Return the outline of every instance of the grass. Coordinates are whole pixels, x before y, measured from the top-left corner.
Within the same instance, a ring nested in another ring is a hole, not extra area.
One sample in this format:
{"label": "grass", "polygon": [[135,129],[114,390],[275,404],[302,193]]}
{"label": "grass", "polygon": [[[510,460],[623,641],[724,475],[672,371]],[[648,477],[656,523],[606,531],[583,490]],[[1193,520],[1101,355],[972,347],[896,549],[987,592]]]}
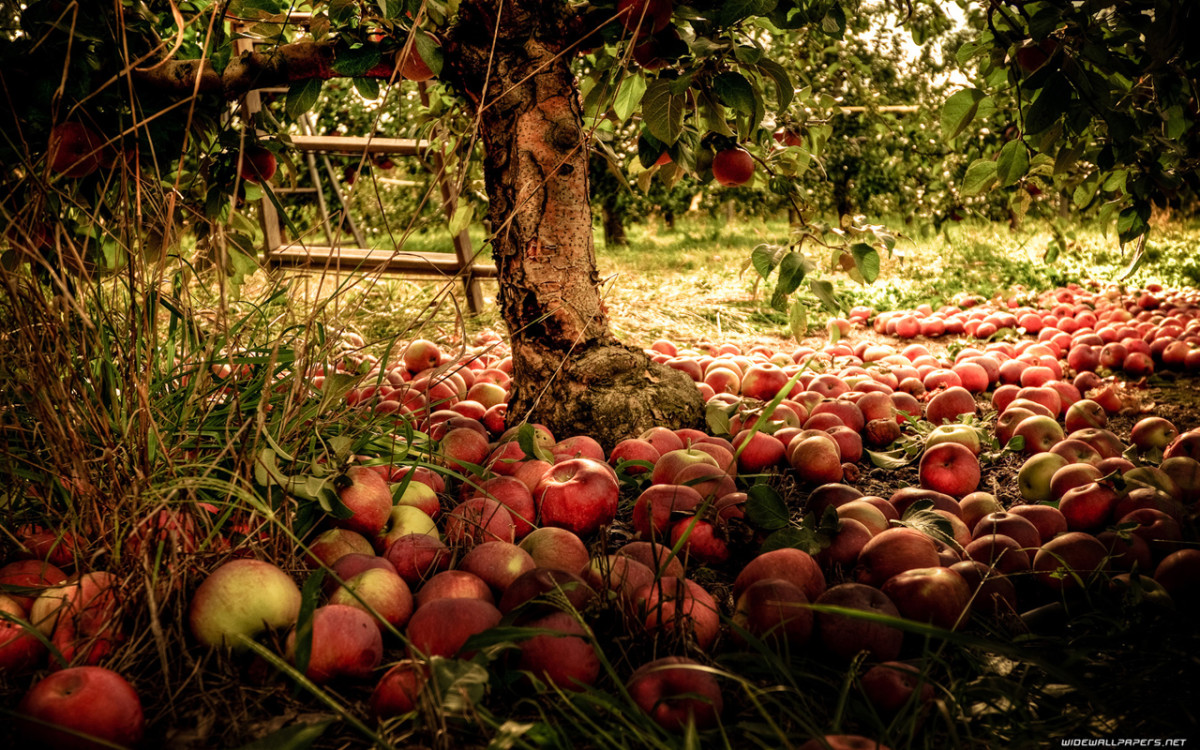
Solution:
{"label": "grass", "polygon": [[[237,747],[266,736],[271,747],[321,747],[554,748],[795,747],[817,732],[844,731],[877,736],[894,748],[1035,748],[1059,737],[1174,736],[1197,723],[1186,693],[1155,689],[1184,673],[1195,676],[1195,636],[1184,619],[1096,587],[1088,598],[1031,594],[1038,604],[1069,607],[1078,615],[1066,623],[1032,627],[1017,618],[979,619],[961,633],[948,633],[910,622],[906,658],[922,664],[937,699],[924,710],[909,704],[894,715],[877,712],[861,693],[862,662],[845,663],[814,651],[750,638],[746,649],[699,650],[684,637],[642,637],[613,601],[602,601],[587,616],[604,672],[596,687],[575,694],[525,682],[512,671],[516,630],[483,645],[474,659],[437,661],[434,685],[414,714],[380,723],[366,715],[370,684],[305,685],[279,657],[281,643],[269,639],[257,658],[232,658],[198,649],[185,628],[188,595],[231,551],[274,561],[302,582],[312,573],[296,548],[326,516],[332,473],[358,455],[382,463],[432,464],[432,445],[418,432],[397,437],[395,423],[346,406],[340,394],[354,382],[348,373],[314,388],[311,372],[341,361],[354,370],[364,355],[393,359],[406,340],[421,336],[459,346],[500,323],[494,311],[471,319],[451,299],[452,286],[388,279],[251,276],[239,289],[178,260],[160,267],[134,262],[113,278],[47,283],[27,270],[5,271],[0,299],[0,344],[6,352],[0,388],[2,560],[16,555],[22,526],[37,524],[58,532],[67,572],[107,569],[119,578],[125,636],[107,663],[128,676],[144,699],[154,746]],[[644,345],[663,335],[685,343],[728,340],[787,345],[787,319],[764,304],[765,288],[744,265],[750,248],[787,239],[783,222],[725,222],[718,218],[632,228],[630,247],[597,251],[613,325],[622,337]],[[1116,274],[1124,261],[1101,235],[1081,229],[1050,270],[1039,260],[1050,235],[969,225],[901,246],[873,288],[837,280],[846,301],[883,308],[942,302],[964,288],[988,296],[1061,284],[1091,273]],[[660,729],[632,704],[622,678],[648,658],[674,653],[694,655],[723,681],[727,706],[720,728],[681,736]],[[1150,245],[1154,259],[1131,279],[1177,285],[1195,278],[1194,232],[1180,231]],[[131,552],[129,536],[164,511],[199,528],[195,544],[168,530],[154,531],[150,555]],[[713,566],[691,569],[731,612],[732,568]],[[0,704],[10,711],[32,676],[0,670]],[[401,652],[401,642],[391,640],[389,658]],[[345,332],[363,335],[361,349]]]}

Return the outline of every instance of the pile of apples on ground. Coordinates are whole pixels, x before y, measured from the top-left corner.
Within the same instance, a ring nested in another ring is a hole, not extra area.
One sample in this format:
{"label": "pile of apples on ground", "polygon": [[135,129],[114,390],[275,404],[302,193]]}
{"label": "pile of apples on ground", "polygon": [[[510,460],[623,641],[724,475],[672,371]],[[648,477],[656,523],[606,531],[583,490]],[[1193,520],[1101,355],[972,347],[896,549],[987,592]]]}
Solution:
{"label": "pile of apples on ground", "polygon": [[[808,606],[815,603],[957,628],[970,618],[1033,612],[1093,585],[1189,607],[1200,595],[1200,550],[1189,546],[1200,490],[1200,429],[1181,430],[1162,417],[1142,416],[1126,436],[1106,429],[1108,417],[1132,402],[1118,371],[1141,376],[1157,367],[1196,368],[1200,341],[1198,292],[1149,289],[1135,293],[1067,287],[1030,301],[881,313],[859,308],[837,324],[846,338],[869,323],[881,334],[990,336],[1005,327],[1035,336],[962,348],[952,358],[918,342],[898,347],[849,339],[786,353],[726,344],[701,351],[655,341],[648,354],[694,378],[724,433],[657,427],[607,447],[584,435],[554,437],[543,427],[505,429],[510,362],[496,338],[485,338],[467,361],[450,362],[434,342],[414,341],[398,363],[375,363],[346,400],[355,407],[411,421],[431,436],[442,471],[423,466],[350,465],[335,483],[349,517],[328,519],[305,544],[310,568],[327,570],[321,605],[313,613],[305,676],[313,682],[358,681],[373,685],[369,711],[381,720],[413,711],[432,687],[430,660],[462,655],[469,638],[503,623],[551,631],[522,641],[513,668],[569,691],[596,684],[603,674],[589,622],[596,612],[618,610],[635,630],[663,638],[678,654],[642,664],[625,677],[628,694],[655,722],[670,730],[714,727],[724,712],[724,687],[703,662],[714,649],[738,649],[751,637],[848,663],[866,651],[863,696],[884,714],[934,697],[929,678],[906,646],[905,632],[874,620]],[[0,670],[15,673],[46,669],[17,706],[20,731],[43,747],[79,747],[79,733],[129,747],[145,732],[139,696],[122,676],[101,666],[125,640],[118,576],[79,568],[60,534],[26,529],[24,557],[0,567]],[[287,631],[284,657],[296,660],[295,631],[302,600],[296,573],[234,551],[191,592],[187,619],[196,647],[241,651],[267,630]],[[787,546],[758,554],[732,539],[731,528],[749,529],[748,486],[790,473],[802,488],[803,505],[788,510],[834,520],[828,545],[815,554]],[[882,450],[920,435],[918,486],[899,486],[888,497],[866,496],[854,487],[866,449]],[[196,550],[198,523],[186,510],[157,512],[134,530],[126,546],[133,555]],[[985,473],[979,458],[993,438],[1026,456],[1017,478],[1021,501],[1008,508],[979,484]],[[704,566],[726,570],[733,579],[731,599],[722,601],[687,573]],[[631,542],[601,534],[616,521],[622,489],[632,499]],[[871,738],[831,735],[812,738],[813,747],[877,747]],[[942,520],[943,534],[900,521],[915,509]],[[47,660],[48,642],[64,657]],[[326,372],[310,373],[318,391]],[[772,411],[762,407],[788,389]]]}

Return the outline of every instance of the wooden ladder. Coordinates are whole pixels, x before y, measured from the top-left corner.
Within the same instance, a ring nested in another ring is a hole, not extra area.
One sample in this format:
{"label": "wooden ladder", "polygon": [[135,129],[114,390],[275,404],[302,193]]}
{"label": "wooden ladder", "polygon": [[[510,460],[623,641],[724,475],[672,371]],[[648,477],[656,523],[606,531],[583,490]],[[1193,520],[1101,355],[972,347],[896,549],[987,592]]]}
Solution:
{"label": "wooden ladder", "polygon": [[[265,239],[264,260],[272,266],[369,273],[374,272],[416,277],[461,278],[469,312],[478,314],[484,306],[481,279],[497,277],[495,265],[476,262],[471,240],[465,227],[452,237],[453,253],[368,249],[360,230],[349,214],[347,201],[329,161],[329,155],[381,155],[417,157],[436,175],[443,209],[449,221],[454,214],[459,196],[446,177],[443,147],[436,147],[428,141],[402,138],[315,135],[306,114],[301,124],[304,133],[290,136],[294,149],[304,155],[313,188],[273,188],[263,184],[264,195],[260,204],[260,217]],[[311,192],[315,194],[327,244],[317,245],[285,239],[282,218],[267,189],[279,194]],[[322,160],[335,195],[345,211],[345,221],[356,245],[347,245],[341,241],[343,233],[333,230],[317,166],[318,157]],[[247,92],[242,103],[243,118],[251,122],[262,109],[262,93],[286,93],[286,88],[265,88]],[[245,37],[235,40],[235,53],[240,54],[263,42]],[[423,103],[428,103],[426,83],[419,83],[419,92]],[[233,21],[233,32],[245,29],[237,22]],[[296,20],[303,20],[299,14],[293,14]]]}

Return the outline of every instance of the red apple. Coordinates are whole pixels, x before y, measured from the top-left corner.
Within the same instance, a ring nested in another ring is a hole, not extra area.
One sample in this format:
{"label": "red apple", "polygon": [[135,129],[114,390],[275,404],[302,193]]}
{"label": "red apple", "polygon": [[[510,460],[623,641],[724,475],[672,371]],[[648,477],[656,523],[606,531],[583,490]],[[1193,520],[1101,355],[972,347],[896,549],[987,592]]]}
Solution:
{"label": "red apple", "polygon": [[468,551],[459,562],[456,569],[474,574],[486,582],[496,594],[501,594],[520,575],[536,567],[532,558],[527,552],[511,542],[503,541],[487,541],[479,544]]}
{"label": "red apple", "polygon": [[374,549],[370,541],[357,532],[346,529],[335,528],[326,530],[316,537],[308,546],[309,556],[314,563],[327,566],[331,565],[339,558],[347,554],[355,553],[362,554],[374,554]]}
{"label": "red apple", "polygon": [[1026,455],[1047,451],[1065,437],[1061,426],[1053,417],[1036,414],[1021,421],[1013,432],[1014,437],[1020,437],[1024,439],[1024,446],[1023,450]]}
{"label": "red apple", "polygon": [[515,525],[514,534],[516,539],[522,539],[533,530],[536,513],[536,508],[532,493],[520,479],[512,476],[496,476],[476,485],[472,491],[474,495],[490,498],[501,504],[510,514]]}
{"label": "red apple", "polygon": [[1131,441],[1139,453],[1144,453],[1152,449],[1165,450],[1180,434],[1177,428],[1169,421],[1161,417],[1152,416],[1143,418],[1133,425],[1130,437]]}
{"label": "red apple", "polygon": [[407,583],[393,570],[376,568],[363,571],[347,580],[330,595],[329,603],[351,606],[374,614],[380,627],[402,628],[411,615],[414,607],[413,597]]}
{"label": "red apple", "polygon": [[[381,632],[373,616],[359,608],[338,604],[331,604],[315,609],[312,614],[311,647],[305,675],[317,685],[341,678],[362,680],[369,677],[382,660],[383,645]],[[296,634],[293,630],[288,639],[287,650],[289,660],[295,662]]]}
{"label": "red apple", "polygon": [[1004,510],[1002,506],[993,494],[985,492],[973,492],[964,497],[959,501],[960,515],[968,529],[973,529],[980,519],[989,514]]}
{"label": "red apple", "polygon": [[451,557],[450,550],[438,538],[418,532],[401,537],[392,543],[384,553],[384,557],[392,563],[397,572],[410,587],[415,587],[432,575],[449,567]]}
{"label": "red apple", "polygon": [[1078,531],[1070,531],[1045,542],[1034,557],[1033,568],[1039,581],[1045,586],[1057,591],[1072,589],[1086,583],[1101,567],[1107,556],[1107,550],[1094,536]]}
{"label": "red apple", "polygon": [[1017,591],[1012,579],[1003,575],[987,564],[974,560],[964,560],[949,567],[960,574],[967,583],[972,593],[971,612],[994,615],[1017,612]]}
{"label": "red apple", "polygon": [[475,497],[461,503],[448,513],[445,528],[446,539],[449,544],[470,547],[485,542],[495,541],[514,542],[516,537],[516,524],[508,510],[501,504],[491,499],[483,497]]}
{"label": "red apple", "polygon": [[640,494],[634,505],[631,520],[633,527],[643,539],[664,538],[669,532],[672,514],[678,512],[687,513],[692,511],[704,502],[704,497],[696,490],[690,487],[671,484],[651,485]]}
{"label": "red apple", "polygon": [[27,746],[57,750],[90,750],[113,746],[132,747],[141,743],[145,725],[142,707],[137,693],[124,677],[111,670],[94,666],[84,666],[64,669],[51,674],[33,685],[18,703],[15,727]]}
{"label": "red apple", "polygon": [[615,519],[620,490],[618,483],[610,467],[603,463],[584,458],[566,460],[553,466],[542,478],[533,493],[542,524],[565,528],[581,536],[595,532]]}
{"label": "red apple", "polygon": [[966,414],[973,415],[977,412],[974,398],[970,392],[960,386],[953,386],[935,395],[926,406],[925,411],[926,419],[936,425],[946,422],[953,422],[958,421],[959,416]]}
{"label": "red apple", "polygon": [[50,170],[72,179],[80,179],[86,177],[102,166],[101,148],[105,140],[87,125],[76,121],[67,121],[54,126],[51,132],[49,147]]}
{"label": "red apple", "polygon": [[335,519],[334,523],[340,527],[357,532],[372,540],[384,528],[393,505],[391,491],[386,481],[376,472],[366,466],[353,466],[335,480],[334,485],[340,501],[352,513],[349,518]]}
{"label": "red apple", "polygon": [[920,486],[956,497],[962,497],[976,490],[981,476],[979,461],[970,449],[958,443],[949,442],[927,447],[922,456],[919,467]]}
{"label": "red apple", "polygon": [[814,558],[804,551],[794,548],[780,548],[760,554],[743,567],[735,579],[733,586],[733,594],[735,601],[753,582],[764,579],[783,579],[799,587],[810,601],[816,601],[826,589],[825,576]]}
{"label": "red apple", "polygon": [[705,729],[716,725],[723,710],[723,700],[720,687],[713,675],[697,662],[683,657],[666,657],[643,665],[632,674],[626,684],[626,688],[635,704],[661,726],[669,731],[682,731],[690,724],[699,729]]}
{"label": "red apple", "polygon": [[[847,661],[862,651],[867,651],[872,659],[884,661],[895,658],[899,655],[903,640],[903,631],[882,623],[841,613],[817,610],[816,615],[816,626],[825,647],[835,655]],[[843,583],[830,588],[815,601],[816,605],[858,610],[872,614],[899,618],[900,614],[894,603],[876,587],[856,583]]]}
{"label": "red apple", "polygon": [[[634,438],[630,438],[619,442],[615,445],[608,458],[608,463],[615,468],[623,461],[636,461],[645,462],[653,465],[658,461],[661,455],[656,448],[647,441]],[[640,475],[652,470],[651,468],[630,465],[625,468],[626,473],[632,476]]]}
{"label": "red apple", "polygon": [[633,541],[624,545],[617,550],[616,555],[623,557],[629,557],[636,560],[661,576],[668,576],[682,578],[684,574],[684,568],[680,557],[673,553],[673,546],[649,541]]}
{"label": "red apple", "polygon": [[1029,572],[1031,565],[1029,551],[1013,538],[1004,534],[990,533],[980,535],[964,546],[965,559],[986,563],[990,567],[1005,575]]}
{"label": "red apple", "polygon": [[1025,518],[1031,522],[1038,531],[1039,537],[1044,542],[1068,530],[1067,522],[1061,511],[1051,505],[1019,504],[1011,507],[1007,513]]}
{"label": "red apple", "polygon": [[893,601],[903,617],[922,622],[928,622],[937,627],[949,630],[956,628],[965,615],[970,601],[971,592],[965,580],[956,572],[946,567],[934,567],[909,569],[888,579],[880,590]]}
{"label": "red apple", "polygon": [[529,627],[555,631],[555,635],[538,635],[521,642],[518,668],[533,675],[537,679],[567,690],[582,690],[595,683],[601,673],[601,664],[590,632],[574,615],[564,612],[554,612],[525,624]]}
{"label": "red apple", "polygon": [[1190,613],[1195,611],[1200,603],[1200,550],[1190,548],[1173,552],[1161,560],[1154,572],[1154,578],[1171,596],[1177,607]]}
{"label": "red apple", "polygon": [[418,704],[419,698],[429,679],[429,668],[422,662],[410,659],[406,659],[397,663],[386,672],[377,684],[369,701],[372,715],[381,720],[409,713],[415,710]]}
{"label": "red apple", "polygon": [[933,686],[917,667],[901,662],[889,661],[871,667],[861,678],[861,685],[871,704],[882,714],[894,714],[913,701],[918,707],[932,702],[935,696]]}
{"label": "red apple", "polygon": [[802,433],[794,438],[788,447],[788,459],[801,481],[817,484],[839,481],[844,477],[839,446],[831,437],[807,437]]}
{"label": "red apple", "polygon": [[633,602],[647,632],[655,633],[661,630],[692,640],[700,649],[707,649],[712,645],[720,631],[719,607],[709,593],[695,581],[667,576],[644,587],[633,594]]}
{"label": "red apple", "polygon": [[753,636],[762,639],[776,639],[795,649],[808,643],[813,627],[813,614],[808,599],[800,588],[789,582],[781,579],[760,579],[746,588],[736,602],[733,623]]}
{"label": "red apple", "polygon": [[940,564],[937,550],[931,538],[913,529],[897,527],[885,531],[873,537],[864,547],[860,555],[856,574],[858,582],[870,585],[879,586],[895,575],[910,569],[936,567]]}
{"label": "red apple", "polygon": [[407,636],[414,649],[421,655],[451,657],[457,654],[469,638],[498,625],[502,617],[500,612],[493,604],[479,599],[467,598],[434,599],[417,608],[408,624]]}
{"label": "red apple", "polygon": [[719,466],[716,459],[706,452],[691,448],[671,451],[664,453],[656,463],[652,473],[651,481],[653,485],[668,484],[677,484],[675,478],[684,469],[690,466],[698,464],[709,465],[724,472],[724,467]]}
{"label": "red apple", "polygon": [[8,617],[30,620],[28,612],[12,597],[0,594],[0,673],[16,674],[35,666],[44,656],[47,650],[42,640],[31,629]]}
{"label": "red apple", "polygon": [[587,567],[590,560],[587,548],[579,537],[569,530],[557,527],[544,527],[531,531],[518,545],[529,554],[538,568],[555,569],[579,575]]}
{"label": "red apple", "polygon": [[419,607],[431,601],[438,599],[469,598],[480,599],[489,603],[495,603],[495,598],[488,583],[473,573],[457,569],[441,571],[432,576],[416,591],[415,606]]}
{"label": "red apple", "polygon": [[1059,509],[1066,519],[1068,527],[1071,531],[1093,531],[1103,527],[1109,520],[1118,500],[1118,493],[1106,483],[1094,482],[1068,490],[1059,501]]}
{"label": "red apple", "polygon": [[22,560],[9,563],[0,568],[0,586],[4,586],[4,593],[11,597],[25,610],[29,610],[41,591],[62,583],[67,579],[66,574],[53,564],[39,560]]}

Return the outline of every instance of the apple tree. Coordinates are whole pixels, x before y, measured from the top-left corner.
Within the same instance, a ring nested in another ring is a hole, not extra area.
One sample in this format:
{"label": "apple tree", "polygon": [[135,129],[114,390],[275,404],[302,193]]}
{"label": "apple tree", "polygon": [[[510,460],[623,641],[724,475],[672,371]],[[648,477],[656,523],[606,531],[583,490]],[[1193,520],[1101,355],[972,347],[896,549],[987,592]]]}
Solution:
{"label": "apple tree", "polygon": [[[250,88],[289,86],[283,118],[255,123],[274,136],[261,144],[283,156],[290,121],[312,107],[326,79],[348,76],[365,95],[378,92],[380,82],[435,73],[462,109],[461,159],[481,142],[493,255],[500,274],[498,301],[510,334],[515,371],[510,419],[546,423],[554,432],[585,432],[608,444],[653,425],[689,426],[700,422],[703,405],[690,379],[616,340],[609,325],[595,264],[588,170],[592,149],[608,156],[595,132],[635,124],[646,179],[676,180],[684,172],[731,187],[756,181],[798,206],[804,201],[799,179],[815,176],[831,127],[817,119],[776,143],[772,131],[792,113],[832,108],[828,93],[801,88],[770,50],[778,38],[841,37],[858,3],[835,0],[598,0],[594,2],[471,0],[319,0],[294,5],[278,0],[246,0],[178,5],[160,0],[95,5],[57,0],[34,0],[0,44],[0,85],[7,99],[0,111],[0,160],[14,168],[2,178],[7,243],[36,255],[68,245],[112,263],[123,247],[161,252],[181,229],[191,228],[199,244],[246,252],[249,234],[231,211],[242,177],[264,177],[240,162],[247,133],[222,113]],[[1032,179],[1074,180],[1077,202],[1111,201],[1124,241],[1144,234],[1151,199],[1194,188],[1196,43],[1181,31],[1197,12],[1166,0],[1123,3],[997,0],[973,15],[979,37],[958,52],[961,62],[980,60],[987,87],[1018,90],[1022,137],[1006,144],[996,159],[973,162],[965,181],[978,190]],[[958,137],[990,102],[986,88],[973,87],[951,96],[941,117],[946,136]],[[797,246],[757,260],[760,272],[778,270],[776,297],[787,297],[805,281],[806,266]],[[877,247],[866,233],[843,257],[860,275],[877,266]],[[241,18],[264,45],[235,57],[228,18]],[[1032,46],[1042,51],[1045,62],[1021,65]],[[152,227],[144,221],[148,202],[161,208]]]}
{"label": "apple tree", "polygon": [[1193,206],[1200,192],[1200,132],[1197,102],[1200,98],[1200,43],[1190,31],[1200,19],[1200,7],[1170,0],[1133,0],[1129,2],[1050,0],[996,0],[966,7],[977,36],[958,49],[958,62],[971,70],[975,82],[948,97],[941,114],[942,135],[951,140],[970,134],[977,119],[1003,108],[1013,135],[997,152],[972,161],[963,177],[962,191],[976,196],[998,188],[1012,188],[1013,209],[1022,213],[1034,195],[1050,190],[1067,194],[1077,210],[1095,212],[1106,225],[1115,219],[1120,244],[1137,241],[1139,258],[1148,232],[1152,206]]}

